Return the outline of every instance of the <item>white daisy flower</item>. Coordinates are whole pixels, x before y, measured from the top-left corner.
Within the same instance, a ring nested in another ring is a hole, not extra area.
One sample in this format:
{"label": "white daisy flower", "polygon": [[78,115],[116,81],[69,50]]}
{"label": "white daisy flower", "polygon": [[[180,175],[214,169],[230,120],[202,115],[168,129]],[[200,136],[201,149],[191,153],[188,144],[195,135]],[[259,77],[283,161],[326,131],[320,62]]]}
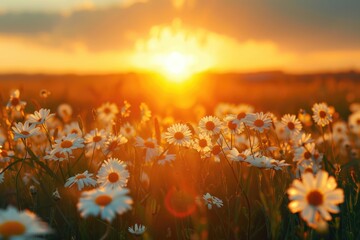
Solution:
{"label": "white daisy flower", "polygon": [[98,172],[97,177],[97,181],[101,187],[104,187],[113,189],[125,187],[127,183],[129,177],[129,173],[124,162],[116,158],[110,158],[104,162]]}
{"label": "white daisy flower", "polygon": [[138,224],[140,225],[136,224],[133,226],[128,228],[128,231],[132,234],[137,235],[141,235],[146,231],[146,227],[144,225]]}
{"label": "white daisy flower", "polygon": [[120,134],[116,136],[111,134],[107,139],[105,143],[104,152],[105,155],[109,155],[107,154],[112,153],[117,150],[118,150],[120,146],[128,142],[128,139],[124,137],[124,136]]}
{"label": "white daisy flower", "polygon": [[12,91],[10,95],[10,98],[6,106],[6,108],[11,109],[16,109],[14,110],[19,111],[25,108],[26,104],[26,102],[20,100],[20,92],[17,88],[16,90]]}
{"label": "white daisy flower", "polygon": [[26,121],[24,124],[20,122],[17,123],[16,122],[14,127],[12,127],[14,134],[14,141],[16,141],[19,139],[25,139],[38,134],[40,133],[40,129],[35,126],[34,124],[30,125],[30,122]]}
{"label": "white daisy flower", "polygon": [[63,103],[59,105],[57,109],[57,113],[60,118],[65,122],[68,122],[71,118],[73,113],[73,109],[72,108],[69,104],[65,103]]}
{"label": "white daisy flower", "polygon": [[169,144],[172,144],[180,146],[188,146],[190,143],[191,138],[192,134],[189,128],[186,124],[176,123],[178,124],[173,124],[173,125],[167,128],[167,132],[165,133],[164,137]]}
{"label": "white daisy flower", "polygon": [[37,236],[51,233],[51,230],[46,223],[41,221],[34,213],[28,210],[20,211],[9,205],[7,208],[8,209],[0,210],[0,239],[19,240],[26,240]]}
{"label": "white daisy flower", "polygon": [[39,111],[35,111],[34,114],[31,114],[28,119],[29,123],[37,125],[40,124],[44,124],[48,119],[52,118],[55,114],[50,114],[50,109],[43,109],[42,107]]}
{"label": "white daisy flower", "polygon": [[66,124],[63,131],[65,135],[73,134],[77,134],[77,136],[82,137],[83,134],[78,122],[74,121],[74,122],[69,123],[71,124]]}
{"label": "white daisy flower", "polygon": [[208,208],[210,211],[214,205],[215,206],[219,208],[221,208],[223,205],[223,201],[220,199],[216,197],[211,195],[210,193],[205,193],[207,194],[203,195],[203,198],[205,202],[205,204]]}
{"label": "white daisy flower", "polygon": [[326,171],[319,171],[315,176],[311,173],[304,173],[302,176],[302,181],[295,179],[290,187],[287,191],[290,202],[288,206],[291,212],[294,213],[300,212],[300,216],[312,227],[316,227],[318,221],[321,218],[327,221],[332,219],[330,213],[337,213],[341,210],[336,206],[344,201],[344,194],[342,189],[336,188],[337,184],[335,178],[331,176],[330,177]]}
{"label": "white daisy flower", "polygon": [[355,134],[360,135],[360,111],[357,112],[353,113],[349,116],[348,122],[349,126],[351,132]]}
{"label": "white daisy flower", "polygon": [[65,153],[72,154],[72,151],[76,149],[83,148],[84,146],[83,141],[84,143],[84,139],[79,137],[78,136],[78,135],[74,133],[63,137],[60,139],[55,140],[55,144],[53,149],[50,153],[50,154],[54,154],[58,152],[61,153]]}
{"label": "white daisy flower", "polygon": [[136,132],[134,127],[128,122],[127,122],[120,127],[120,133],[128,139],[131,139],[135,137],[136,136]]}
{"label": "white daisy flower", "polygon": [[83,218],[87,218],[89,216],[96,216],[100,215],[101,219],[111,222],[116,216],[116,213],[120,215],[131,209],[131,205],[133,202],[132,198],[128,196],[129,190],[126,188],[117,189],[103,188],[98,188],[93,190],[83,192],[77,205],[78,210]]}
{"label": "white daisy flower", "polygon": [[160,152],[159,145],[157,144],[157,140],[152,138],[149,138],[145,140],[142,138],[138,136],[137,138],[136,136],[136,141],[135,146],[141,148],[145,150],[145,161],[147,162],[156,157],[157,157]]}
{"label": "white daisy flower", "polygon": [[89,133],[85,135],[84,139],[87,149],[94,149],[98,150],[102,149],[105,145],[106,140],[106,132],[103,128],[99,131],[98,129],[94,129]]}
{"label": "white daisy flower", "polygon": [[116,116],[119,112],[119,110],[116,104],[107,102],[103,104],[98,108],[97,109],[97,118],[102,122],[111,122]]}
{"label": "white daisy flower", "polygon": [[236,116],[237,115],[229,114],[231,115],[227,115],[224,119],[225,125],[227,126],[226,130],[232,134],[241,134],[244,130],[244,126],[243,122],[238,120]]}
{"label": "white daisy flower", "polygon": [[15,154],[14,155],[14,151],[10,150],[3,149],[0,145],[0,162],[6,162],[10,161]]}
{"label": "white daisy flower", "polygon": [[227,151],[227,158],[232,161],[238,162],[242,162],[246,161],[249,156],[251,155],[251,151],[248,149],[240,153],[236,148],[232,148],[231,150]]}
{"label": "white daisy flower", "polygon": [[319,125],[323,127],[327,125],[331,122],[332,122],[332,116],[330,112],[330,109],[326,103],[317,103],[313,105],[312,109],[313,113],[313,116],[312,116],[315,122]]}
{"label": "white daisy flower", "polygon": [[220,133],[222,127],[222,123],[219,118],[218,118],[214,116],[204,116],[199,122],[199,129],[201,133],[205,133],[209,135],[218,134]]}
{"label": "white daisy flower", "polygon": [[197,151],[202,154],[206,154],[210,152],[212,144],[211,139],[208,135],[204,133],[200,133],[198,137],[193,140],[192,147]]}
{"label": "white daisy flower", "polygon": [[157,157],[157,163],[160,165],[166,165],[164,164],[169,163],[175,160],[176,159],[176,155],[174,154],[168,154],[168,151],[165,151],[165,152]]}
{"label": "white daisy flower", "polygon": [[79,191],[80,191],[85,187],[90,186],[95,187],[97,183],[97,181],[91,177],[94,175],[92,173],[88,173],[88,170],[84,171],[86,172],[81,173],[67,179],[67,181],[64,186],[69,188],[73,186],[75,183],[77,186]]}
{"label": "white daisy flower", "polygon": [[269,115],[269,114],[261,112],[260,113],[248,114],[246,116],[245,120],[245,124],[251,128],[252,129],[261,133],[265,131],[266,130],[270,129],[270,128],[272,124],[272,120]]}
{"label": "white daisy flower", "polygon": [[301,122],[297,119],[295,115],[294,115],[287,114],[282,117],[281,122],[284,126],[285,127],[285,131],[291,136],[294,135],[298,135],[300,132],[302,128],[302,126]]}

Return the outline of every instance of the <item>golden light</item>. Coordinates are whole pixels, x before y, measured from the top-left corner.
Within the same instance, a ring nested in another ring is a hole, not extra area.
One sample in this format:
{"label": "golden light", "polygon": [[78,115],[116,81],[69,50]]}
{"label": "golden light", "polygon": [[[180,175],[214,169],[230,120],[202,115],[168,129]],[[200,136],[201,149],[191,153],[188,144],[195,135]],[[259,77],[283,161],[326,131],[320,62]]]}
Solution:
{"label": "golden light", "polygon": [[190,68],[194,61],[194,57],[175,51],[170,53],[159,59],[160,60],[160,64],[163,64],[164,71],[169,79],[169,80],[178,82],[183,81],[191,75],[192,73]]}

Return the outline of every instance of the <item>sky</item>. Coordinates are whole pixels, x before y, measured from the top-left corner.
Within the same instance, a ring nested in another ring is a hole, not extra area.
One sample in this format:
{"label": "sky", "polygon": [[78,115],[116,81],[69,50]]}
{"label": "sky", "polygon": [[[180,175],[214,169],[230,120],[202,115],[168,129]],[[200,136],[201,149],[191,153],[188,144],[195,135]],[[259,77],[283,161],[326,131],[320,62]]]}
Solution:
{"label": "sky", "polygon": [[289,72],[310,72],[360,70],[360,1],[356,0],[192,0],[0,0],[0,72],[49,73],[105,73],[139,71],[165,72],[175,74],[189,74],[201,71],[230,72],[243,72],[281,70]]}

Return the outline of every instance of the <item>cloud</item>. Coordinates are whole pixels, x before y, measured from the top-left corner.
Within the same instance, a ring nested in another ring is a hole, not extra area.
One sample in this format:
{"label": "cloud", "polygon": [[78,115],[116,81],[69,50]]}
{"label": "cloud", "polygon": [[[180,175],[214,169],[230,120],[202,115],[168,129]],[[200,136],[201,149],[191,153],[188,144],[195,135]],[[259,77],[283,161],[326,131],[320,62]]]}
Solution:
{"label": "cloud", "polygon": [[[347,50],[360,48],[360,30],[360,15],[358,11],[360,7],[360,1],[351,0],[347,1],[328,0],[306,1],[289,1],[271,0],[267,1],[231,0],[151,0],[133,3],[125,7],[117,7],[101,8],[112,3],[121,2],[113,0],[94,0],[90,1],[74,0],[65,0],[66,3],[84,3],[88,2],[94,5],[94,9],[77,10],[65,16],[59,12],[6,12],[0,15],[0,34],[26,35],[28,37],[33,37],[41,44],[64,46],[67,42],[76,41],[82,41],[90,50],[103,51],[111,49],[128,48],[138,39],[146,35],[152,26],[162,24],[170,24],[174,18],[180,18],[186,28],[203,29],[234,38],[239,41],[246,41],[253,40],[274,42],[283,49],[292,51]],[[45,1],[50,5],[48,0],[35,0],[35,4]],[[47,38],[38,39],[40,34]],[[30,1],[14,0],[22,3]],[[63,1],[52,1],[58,4]]]}
{"label": "cloud", "polygon": [[126,7],[136,2],[143,2],[147,0],[50,0],[12,0],[10,1],[5,1],[1,2],[0,7],[2,11],[9,12],[69,12],[84,9],[100,8],[112,6],[117,6]]}

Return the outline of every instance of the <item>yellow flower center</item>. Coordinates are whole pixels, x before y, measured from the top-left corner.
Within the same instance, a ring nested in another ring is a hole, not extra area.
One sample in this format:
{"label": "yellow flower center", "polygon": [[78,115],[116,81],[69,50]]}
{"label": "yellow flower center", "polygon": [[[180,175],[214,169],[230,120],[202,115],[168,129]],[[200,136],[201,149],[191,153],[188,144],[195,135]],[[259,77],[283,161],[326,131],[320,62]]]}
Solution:
{"label": "yellow flower center", "polygon": [[320,111],[319,114],[320,118],[325,118],[327,115],[325,111]]}
{"label": "yellow flower center", "polygon": [[12,98],[11,101],[11,105],[13,106],[17,106],[20,102],[19,98]]}
{"label": "yellow flower center", "polygon": [[27,131],[21,131],[21,134],[24,135],[28,135],[31,134]]}
{"label": "yellow flower center", "polygon": [[256,119],[254,122],[254,126],[258,127],[259,128],[264,126],[264,121],[260,119]]}
{"label": "yellow flower center", "polygon": [[207,122],[206,122],[205,126],[207,130],[211,131],[214,130],[215,126],[215,123],[213,121],[209,121]]}
{"label": "yellow flower center", "polygon": [[177,140],[182,140],[184,138],[184,134],[181,132],[177,132],[174,134],[174,138]]}
{"label": "yellow flower center", "polygon": [[97,143],[98,142],[102,140],[101,136],[94,136],[93,138],[93,142]]}
{"label": "yellow flower center", "polygon": [[228,128],[231,130],[235,130],[237,126],[234,122],[233,124],[233,121],[229,121],[228,124]]}
{"label": "yellow flower center", "polygon": [[212,154],[214,155],[218,155],[221,151],[221,147],[219,145],[215,145],[212,149]]}
{"label": "yellow flower center", "polygon": [[109,182],[114,183],[118,181],[119,177],[118,173],[115,172],[111,172],[108,176],[108,178]]}
{"label": "yellow flower center", "polygon": [[69,148],[73,146],[73,143],[71,141],[67,140],[66,140],[62,142],[61,145],[62,148]]}
{"label": "yellow flower center", "polygon": [[6,239],[7,239],[13,236],[17,236],[21,235],[25,233],[26,229],[25,225],[17,221],[7,221],[2,224],[0,224],[0,235]]}
{"label": "yellow flower center", "polygon": [[199,145],[202,149],[203,148],[207,146],[207,141],[204,139],[200,139],[199,141]]}
{"label": "yellow flower center", "polygon": [[99,195],[97,198],[96,196],[95,203],[98,205],[102,207],[104,207],[108,205],[112,202],[112,198],[110,196],[106,195]]}
{"label": "yellow flower center", "polygon": [[312,190],[314,191],[309,192],[306,197],[309,204],[316,207],[317,206],[321,205],[323,202],[323,194],[317,190]]}
{"label": "yellow flower center", "polygon": [[311,157],[311,153],[307,151],[304,153],[304,158],[306,159],[310,159]]}
{"label": "yellow flower center", "polygon": [[107,115],[111,113],[111,110],[109,108],[105,108],[104,111],[105,114]]}
{"label": "yellow flower center", "polygon": [[295,128],[295,124],[292,122],[288,122],[288,124],[287,125],[289,130],[294,130]]}
{"label": "yellow flower center", "polygon": [[246,117],[246,113],[242,112],[237,115],[237,119],[240,120]]}

